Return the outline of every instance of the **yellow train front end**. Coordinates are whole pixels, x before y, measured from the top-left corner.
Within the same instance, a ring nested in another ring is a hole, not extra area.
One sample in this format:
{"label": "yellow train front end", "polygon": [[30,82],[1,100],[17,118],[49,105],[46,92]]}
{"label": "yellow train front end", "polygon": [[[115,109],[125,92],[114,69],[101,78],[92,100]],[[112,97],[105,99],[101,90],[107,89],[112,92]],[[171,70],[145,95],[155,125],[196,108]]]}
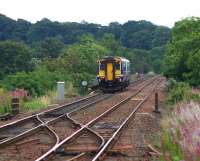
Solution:
{"label": "yellow train front end", "polygon": [[[114,91],[121,90],[129,85],[129,74],[128,70],[129,64],[128,66],[129,61],[127,59],[119,57],[106,57],[98,61],[99,65],[98,75],[97,76],[99,84],[100,89],[101,89],[104,91]],[[126,68],[123,68],[124,67]]]}

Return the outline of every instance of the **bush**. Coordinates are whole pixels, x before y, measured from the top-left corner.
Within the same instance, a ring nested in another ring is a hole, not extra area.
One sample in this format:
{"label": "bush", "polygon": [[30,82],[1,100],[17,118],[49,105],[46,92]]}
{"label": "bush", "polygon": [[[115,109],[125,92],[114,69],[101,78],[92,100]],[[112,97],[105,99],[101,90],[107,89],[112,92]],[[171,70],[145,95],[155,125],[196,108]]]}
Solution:
{"label": "bush", "polygon": [[183,100],[187,100],[191,98],[191,95],[190,86],[186,83],[181,82],[176,84],[170,85],[173,87],[170,87],[171,89],[167,99],[167,102],[170,104],[174,104]]}
{"label": "bush", "polygon": [[171,78],[167,81],[167,85],[168,91],[177,85],[178,83],[175,79]]}
{"label": "bush", "polygon": [[200,96],[198,94],[192,93],[191,89],[190,88],[189,84],[182,82],[179,83],[173,82],[170,87],[171,89],[168,96],[167,101],[167,103],[172,104],[174,104],[183,100],[187,101],[194,100],[199,102],[200,100]]}
{"label": "bush", "polygon": [[35,71],[27,73],[25,72],[18,72],[18,73],[14,75],[10,75],[5,78],[3,82],[3,86],[7,89],[9,90],[13,90],[16,88],[22,88],[29,91],[32,96],[39,96],[43,95],[49,90],[53,90],[56,86],[56,82],[62,80],[64,80],[64,75],[60,73],[56,72],[49,72],[47,69],[43,68],[39,68],[35,70]]}
{"label": "bush", "polygon": [[147,76],[154,76],[156,74],[152,71],[151,71],[147,73]]}
{"label": "bush", "polygon": [[67,97],[71,97],[79,95],[78,94],[78,90],[75,88],[74,87],[73,83],[68,81],[67,83],[66,81],[65,88],[65,96]]}
{"label": "bush", "polygon": [[9,93],[10,92],[5,91],[4,89],[0,88],[0,114],[8,113],[11,112],[11,97]]}

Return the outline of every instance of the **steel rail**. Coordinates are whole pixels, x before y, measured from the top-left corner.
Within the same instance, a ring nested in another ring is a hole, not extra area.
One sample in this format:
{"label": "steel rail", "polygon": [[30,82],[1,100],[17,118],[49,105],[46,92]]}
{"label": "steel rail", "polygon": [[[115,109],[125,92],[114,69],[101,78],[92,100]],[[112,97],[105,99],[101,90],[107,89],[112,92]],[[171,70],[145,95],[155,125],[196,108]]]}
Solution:
{"label": "steel rail", "polygon": [[[79,123],[72,119],[68,116],[68,113],[67,113],[65,114],[64,114],[46,122],[45,122],[39,117],[40,115],[38,114],[34,115],[34,118],[38,120],[39,123],[40,121],[40,124],[39,125],[29,129],[30,130],[27,130],[15,136],[2,141],[1,143],[0,141],[0,146],[7,145],[17,141],[23,138],[23,136],[25,137],[31,133],[33,132],[31,131],[35,131],[35,129],[42,127],[40,126],[45,126],[50,129],[51,128],[47,126],[52,123],[62,117],[65,117],[66,116],[73,124],[81,126]],[[75,112],[81,109],[86,108],[103,100],[112,96],[113,95],[101,95],[104,97],[101,97],[101,98],[91,102],[85,105],[70,112],[71,114],[71,112]],[[30,117],[29,119],[31,119]]]}
{"label": "steel rail", "polygon": [[[29,116],[26,117],[15,121],[9,123],[4,125],[0,126],[0,131],[3,128],[9,128],[7,127],[14,125],[15,123],[15,125],[23,123],[24,121],[28,121],[29,119],[33,119],[37,117],[37,115],[41,115],[46,113],[56,111],[63,108],[64,106],[66,109],[66,106],[69,106],[73,104],[82,102],[83,101],[87,100],[96,96],[100,95],[100,93],[98,93],[96,94],[82,98],[81,99],[70,102],[56,107],[45,111],[41,112],[40,113]],[[140,79],[138,80],[137,80],[131,83],[131,84],[135,84],[134,85],[138,83],[140,83],[138,82],[145,79]]]}
{"label": "steel rail", "polygon": [[60,109],[64,107],[69,106],[73,104],[78,103],[83,101],[94,97],[100,95],[100,93],[97,93],[97,94],[85,97],[86,98],[82,98],[78,100],[62,105],[56,107],[42,112],[37,114],[32,115],[18,120],[12,122],[4,125],[0,126],[0,129],[16,124],[24,123],[23,122],[23,121],[36,117],[38,116],[36,115],[46,114],[44,113],[52,112],[52,111]]}
{"label": "steel rail", "polygon": [[[25,138],[37,133],[39,130],[46,129],[49,133],[49,135],[52,135],[55,141],[53,142],[55,143],[51,148],[58,144],[60,140],[59,136],[57,134],[54,130],[49,127],[50,124],[52,124],[60,119],[60,118],[65,117],[73,124],[80,126],[80,124],[75,123],[75,121],[69,117],[67,117],[67,115],[68,113],[65,114],[60,116],[49,121],[45,122],[42,120],[41,119],[38,114],[34,115],[36,116],[35,120],[36,118],[41,124],[18,135],[10,139],[6,140],[1,143],[0,142],[0,147],[2,148],[18,141]],[[102,97],[98,99],[88,103],[81,107],[71,111],[70,113],[73,112],[75,112],[81,109],[86,108],[90,106],[108,98],[112,96],[111,94],[105,94],[107,95],[102,95]],[[104,141],[102,137],[100,135],[93,131],[89,129],[88,130],[96,136],[100,143],[99,147],[102,147],[104,143],[103,141]]]}
{"label": "steel rail", "polygon": [[[95,156],[92,161],[95,161],[100,160],[99,157],[100,159],[109,147],[113,141],[117,141],[116,138],[117,135],[120,135],[120,132],[122,132],[122,130],[126,127],[133,116],[144,102],[148,99],[157,86],[159,85],[161,81],[159,80],[157,84],[155,86],[145,98],[137,104],[135,108],[131,113],[123,122],[118,129],[114,132],[112,136],[108,141],[104,141],[105,143],[103,147],[101,149],[100,147],[99,153],[97,149],[97,153],[98,152]],[[69,160],[71,161],[75,160],[80,159],[86,155],[86,153],[84,152],[80,154],[79,155],[72,158]],[[92,123],[93,124],[92,122],[90,125],[90,127]]]}
{"label": "steel rail", "polygon": [[134,109],[130,114],[120,126],[114,133],[112,136],[106,143],[102,148],[95,156],[92,160],[93,161],[98,161],[102,160],[105,155],[106,151],[113,146],[116,141],[117,141],[117,137],[119,137],[121,133],[122,133],[124,128],[127,126],[130,121],[135,115],[136,113],[140,108],[147,100],[155,90],[160,83],[161,81],[160,79],[158,82],[150,92],[147,96],[145,96],[143,100],[139,102]]}
{"label": "steel rail", "polygon": [[[33,123],[36,122],[36,125],[27,130],[25,130],[22,132],[14,136],[12,136],[9,138],[5,139],[2,141],[0,141],[0,145],[5,143],[6,142],[10,142],[8,141],[14,140],[19,136],[26,135],[24,134],[31,132],[29,131],[36,129],[34,128],[40,127],[40,125],[44,124],[44,122],[40,117],[41,114],[46,114],[44,113],[52,112],[54,110],[60,109],[62,107],[66,108],[73,104],[79,103],[85,100],[91,99],[92,98],[96,96],[100,96],[100,94],[95,94],[97,95],[90,96],[73,102],[60,106],[56,108],[45,111],[28,117],[24,118],[8,124],[4,125],[1,128],[0,126],[0,131],[4,131],[8,129],[8,130],[14,128],[18,126],[20,126],[27,123],[27,125],[29,121]],[[84,107],[86,107],[96,103],[106,98],[104,97],[99,99],[95,101],[94,101],[91,103],[84,105]],[[75,111],[80,109],[78,108],[74,110],[71,111]],[[57,118],[53,118],[52,120],[56,119]],[[65,115],[67,114],[62,114]],[[48,120],[47,123],[49,122]],[[102,96],[104,96],[103,94]],[[23,126],[22,127],[23,129]]]}
{"label": "steel rail", "polygon": [[[104,98],[103,96],[102,98],[85,105],[84,106],[71,111],[65,114],[55,118],[49,121],[45,122],[42,119],[41,121],[40,115],[44,114],[47,112],[56,111],[62,107],[67,108],[64,106],[68,106],[77,102],[80,102],[99,95],[101,94],[96,94],[73,102],[63,105],[60,106],[43,112],[36,114],[32,116],[27,117],[23,119],[15,121],[15,122],[8,124],[6,125],[8,126],[1,126],[6,128],[8,127],[15,124],[20,124],[27,119],[28,120],[33,118],[38,120],[41,124],[20,134],[13,138],[0,143],[0,147],[3,146],[10,144],[24,138],[24,137],[29,136],[34,133],[38,130],[42,128],[47,129],[54,137],[56,141],[55,140],[55,144],[52,149],[55,149],[59,143],[59,138],[58,136],[48,125],[52,123],[58,119],[66,116],[71,122],[77,126],[77,125],[82,127],[80,128],[86,129],[97,136],[101,141],[101,145],[99,146],[98,151],[105,143],[103,137],[91,129],[87,127],[82,125],[75,120],[69,117],[70,114],[87,107],[91,106],[91,105],[101,101],[102,100],[106,99],[106,97]],[[134,83],[135,84],[139,83],[139,80]],[[79,133],[78,131],[77,135]]]}
{"label": "steel rail", "polygon": [[86,124],[87,125],[81,125],[81,128],[74,133],[68,137],[66,138],[58,144],[56,145],[46,153],[40,157],[35,161],[38,161],[45,160],[45,158],[51,155],[57,150],[55,149],[57,149],[67,142],[74,140],[76,138],[81,135],[81,134],[84,130],[89,128],[90,130],[89,126],[90,126],[96,123],[98,120],[112,112],[114,110],[121,106],[123,104],[130,100],[132,97],[136,95],[140,92],[147,86],[153,82],[153,81],[157,79],[157,77],[156,77],[149,80],[148,81],[148,82],[131,95],[127,97],[123,100],[111,107],[100,115]]}

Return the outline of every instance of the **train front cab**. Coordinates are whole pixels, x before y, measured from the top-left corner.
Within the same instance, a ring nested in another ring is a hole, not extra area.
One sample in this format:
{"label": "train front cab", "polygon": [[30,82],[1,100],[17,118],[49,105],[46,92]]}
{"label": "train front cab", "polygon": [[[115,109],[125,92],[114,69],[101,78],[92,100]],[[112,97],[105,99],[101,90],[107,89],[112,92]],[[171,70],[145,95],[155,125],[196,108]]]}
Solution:
{"label": "train front cab", "polygon": [[128,60],[127,59],[117,58],[109,58],[99,61],[99,71],[98,78],[100,89],[102,89],[104,91],[112,91],[121,90],[127,86],[129,85],[129,69],[130,64]]}

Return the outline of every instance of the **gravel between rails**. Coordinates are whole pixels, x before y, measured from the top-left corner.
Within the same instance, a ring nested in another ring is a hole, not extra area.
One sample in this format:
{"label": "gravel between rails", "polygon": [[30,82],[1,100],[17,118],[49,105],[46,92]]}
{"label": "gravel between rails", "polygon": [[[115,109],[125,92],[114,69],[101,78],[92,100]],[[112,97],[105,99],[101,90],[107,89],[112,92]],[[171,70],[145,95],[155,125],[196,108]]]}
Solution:
{"label": "gravel between rails", "polygon": [[122,92],[119,92],[112,96],[112,97],[105,100],[101,102],[89,107],[74,113],[70,114],[70,117],[77,121],[78,122],[82,124],[86,124],[93,119],[107,110],[111,107],[113,106],[127,97],[138,90],[138,88],[142,87],[143,86],[145,82],[143,82],[138,84],[129,86],[127,89]]}
{"label": "gravel between rails", "polygon": [[[154,146],[155,143],[157,145],[159,140],[158,136],[161,135],[160,120],[162,115],[154,113],[155,97],[154,93],[152,93],[148,100],[142,105],[135,117],[130,122],[126,129],[119,138],[113,148],[115,148],[115,146],[127,145],[131,145],[132,147],[131,149],[111,155],[107,155],[104,159],[106,161],[160,161],[159,157],[151,156],[148,154],[149,150],[147,147],[148,143]],[[166,98],[164,89],[165,87],[165,80],[158,86],[157,90],[159,97],[159,105],[161,113],[162,113],[165,99]]]}
{"label": "gravel between rails", "polygon": [[74,110],[79,109],[79,108],[87,105],[91,103],[96,101],[101,100],[107,97],[107,95],[99,94],[100,95],[96,95],[91,98],[89,98],[85,100],[68,105],[57,108],[50,111],[48,111],[40,115],[39,116],[40,119],[45,122],[49,121],[55,118],[70,112]]}
{"label": "gravel between rails", "polygon": [[[101,122],[96,123],[93,127],[92,125],[92,129],[102,135],[107,142],[108,138],[109,140],[113,134],[125,120],[138,104],[148,95],[149,91],[150,91],[156,86],[158,82],[156,80],[155,82],[149,85],[139,93],[135,96],[129,101],[110,114],[101,119]],[[104,124],[102,127],[100,123],[102,123]],[[126,140],[129,140],[127,137]],[[128,126],[130,126],[129,124]]]}
{"label": "gravel between rails", "polygon": [[55,137],[54,139],[52,135],[50,135],[48,131],[42,128],[36,133],[32,135],[18,141],[5,147],[1,147],[0,150],[0,161],[28,161],[37,159],[37,158],[45,153],[51,148],[55,145]]}
{"label": "gravel between rails", "polygon": [[62,117],[56,120],[56,122],[49,123],[48,126],[50,128],[57,134],[59,138],[59,142],[60,142],[64,139],[72,134],[77,130],[80,128],[80,127],[72,123],[72,121],[70,120],[65,116]]}
{"label": "gravel between rails", "polygon": [[[76,137],[67,141],[66,143],[62,143],[62,145],[57,148],[56,152],[54,152],[49,155],[44,159],[47,160],[66,160],[70,159],[74,157],[79,154],[70,156],[69,152],[70,153],[73,153],[73,150],[67,149],[67,147],[71,147],[69,148],[75,147],[77,148],[84,147],[86,148],[92,146],[97,148],[95,149],[99,148],[102,143],[102,140],[96,135],[92,134],[96,137],[83,137],[83,135],[79,133],[78,137]],[[141,83],[130,87],[132,87],[131,92],[130,90],[115,94],[114,96],[105,100],[98,104],[101,104],[106,101],[105,105],[107,105],[106,109],[102,110],[104,111],[113,106],[109,106],[107,103],[108,100],[112,100],[111,102],[113,102],[112,98],[116,98],[114,100],[116,100],[116,102],[112,104],[120,103],[119,102],[121,101],[118,99],[123,96],[125,96],[124,97],[120,99],[128,98],[126,97],[131,95],[134,90],[138,91],[137,90],[144,85],[145,81],[144,82],[142,81]],[[75,115],[77,115],[77,113],[80,117],[80,113],[84,114],[85,117],[85,111],[90,111],[92,114],[94,111],[91,112],[91,110],[90,106],[89,108],[85,108],[82,110],[77,111],[79,112],[74,112],[74,113],[70,115],[69,114],[70,118],[73,114]],[[83,120],[84,123],[84,121],[86,122],[90,121],[90,119],[86,118],[87,121]],[[99,115],[99,114],[94,113],[96,115],[92,117],[95,117]],[[98,141],[96,140],[100,140],[100,143],[97,143]],[[100,115],[103,112],[101,110]],[[91,134],[91,132],[87,133],[90,134]],[[90,155],[88,156],[85,157],[90,157]],[[96,143],[96,145],[95,146],[95,141]],[[117,98],[114,97],[119,97]],[[101,109],[100,107],[99,109]],[[85,132],[85,129],[84,130]],[[81,151],[80,152],[81,154]]]}
{"label": "gravel between rails", "polygon": [[[38,126],[43,123],[38,120],[36,115],[30,117],[19,121],[12,124],[6,125],[0,128],[0,143],[2,143],[19,135]],[[93,97],[88,99],[80,101],[81,102],[76,102],[72,104],[68,104],[68,105],[62,107],[62,106],[51,111],[48,111],[43,114],[39,115],[38,118],[45,122],[56,118],[57,117],[73,110],[75,110],[81,107],[81,106],[85,106],[91,102],[100,101],[107,97],[107,95],[103,95],[102,94],[98,95],[91,96]]]}
{"label": "gravel between rails", "polygon": [[[100,143],[96,136],[92,133],[88,132],[90,131],[85,130],[79,137],[72,141],[67,143],[68,144],[64,144],[54,153],[56,154],[52,157],[48,157],[47,161],[66,161],[73,158],[74,157],[79,154],[81,154],[81,151],[77,153],[77,150],[76,152],[70,151],[68,153],[68,149],[70,148],[70,149],[74,148],[74,149],[78,148],[82,148],[86,149],[87,147],[91,147],[91,146],[95,148],[96,150],[99,147]],[[86,158],[90,158],[90,156],[86,156]],[[65,152],[66,150],[67,152]]]}
{"label": "gravel between rails", "polygon": [[23,122],[19,123],[15,126],[9,126],[5,128],[0,128],[0,143],[13,137],[20,134],[37,126],[42,122],[38,121],[36,117],[33,118],[28,119],[26,122]]}

